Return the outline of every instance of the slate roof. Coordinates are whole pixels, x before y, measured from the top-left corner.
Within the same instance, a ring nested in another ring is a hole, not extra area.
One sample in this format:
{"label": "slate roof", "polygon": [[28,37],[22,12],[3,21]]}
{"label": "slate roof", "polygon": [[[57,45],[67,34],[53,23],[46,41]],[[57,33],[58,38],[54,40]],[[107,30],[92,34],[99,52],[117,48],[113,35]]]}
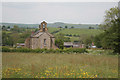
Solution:
{"label": "slate roof", "polygon": [[81,45],[78,43],[68,42],[64,42],[64,46],[68,46],[79,47]]}
{"label": "slate roof", "polygon": [[73,46],[73,43],[71,42],[64,42],[64,46]]}
{"label": "slate roof", "polygon": [[42,34],[46,33],[51,37],[55,37],[53,35],[48,32],[42,32],[38,31],[36,32],[30,36],[36,38],[34,37],[38,37],[42,35]]}

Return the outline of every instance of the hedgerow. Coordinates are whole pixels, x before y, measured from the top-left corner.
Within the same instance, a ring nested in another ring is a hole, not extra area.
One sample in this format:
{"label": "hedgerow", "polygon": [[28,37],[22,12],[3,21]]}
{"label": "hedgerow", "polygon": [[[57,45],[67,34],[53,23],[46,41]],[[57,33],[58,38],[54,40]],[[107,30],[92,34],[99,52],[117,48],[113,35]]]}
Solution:
{"label": "hedgerow", "polygon": [[44,49],[46,48],[42,49],[36,49],[22,48],[12,48],[6,47],[2,47],[2,52],[23,52],[27,53],[31,52],[36,53],[83,53],[88,51],[84,48],[72,48],[58,49]]}

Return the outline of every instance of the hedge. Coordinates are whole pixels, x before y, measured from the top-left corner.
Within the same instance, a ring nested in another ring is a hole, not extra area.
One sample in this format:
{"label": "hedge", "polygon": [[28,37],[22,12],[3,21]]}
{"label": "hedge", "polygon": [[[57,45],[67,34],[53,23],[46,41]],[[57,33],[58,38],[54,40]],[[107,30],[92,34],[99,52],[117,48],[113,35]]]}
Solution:
{"label": "hedge", "polygon": [[82,53],[87,52],[85,48],[73,48],[59,49],[35,49],[21,48],[13,48],[5,47],[6,46],[2,47],[2,52],[23,52],[27,53],[31,52],[38,53]]}

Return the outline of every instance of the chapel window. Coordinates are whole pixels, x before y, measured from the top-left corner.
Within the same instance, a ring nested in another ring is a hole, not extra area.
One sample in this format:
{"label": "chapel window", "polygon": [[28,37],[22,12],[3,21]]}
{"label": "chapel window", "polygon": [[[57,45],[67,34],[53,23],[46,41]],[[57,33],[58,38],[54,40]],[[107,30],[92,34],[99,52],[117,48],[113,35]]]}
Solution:
{"label": "chapel window", "polygon": [[46,39],[44,39],[44,45],[46,45]]}

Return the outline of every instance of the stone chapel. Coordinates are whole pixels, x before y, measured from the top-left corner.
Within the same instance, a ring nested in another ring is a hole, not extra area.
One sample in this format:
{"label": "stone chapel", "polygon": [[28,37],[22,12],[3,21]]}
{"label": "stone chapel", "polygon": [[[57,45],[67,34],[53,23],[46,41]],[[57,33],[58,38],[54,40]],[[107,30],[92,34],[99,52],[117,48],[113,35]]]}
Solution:
{"label": "stone chapel", "polygon": [[51,49],[56,49],[57,47],[55,45],[55,37],[51,34],[48,32],[47,24],[44,20],[41,24],[40,26],[39,24],[39,30],[36,32],[32,34],[31,35],[30,37],[25,40],[25,47],[33,49],[35,49],[42,48],[40,49],[44,48]]}

